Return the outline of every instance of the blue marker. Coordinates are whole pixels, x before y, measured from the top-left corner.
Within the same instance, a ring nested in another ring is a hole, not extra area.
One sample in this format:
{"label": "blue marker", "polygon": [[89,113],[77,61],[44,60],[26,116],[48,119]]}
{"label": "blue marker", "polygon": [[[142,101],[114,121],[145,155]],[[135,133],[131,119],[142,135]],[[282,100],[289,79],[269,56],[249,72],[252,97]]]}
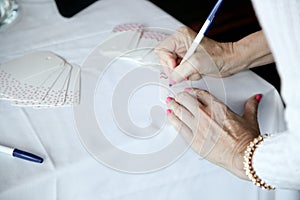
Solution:
{"label": "blue marker", "polygon": [[0,146],[0,152],[5,153],[14,157],[15,157],[26,160],[34,162],[41,163],[43,162],[43,158],[40,157],[31,153],[17,149],[1,145]]}

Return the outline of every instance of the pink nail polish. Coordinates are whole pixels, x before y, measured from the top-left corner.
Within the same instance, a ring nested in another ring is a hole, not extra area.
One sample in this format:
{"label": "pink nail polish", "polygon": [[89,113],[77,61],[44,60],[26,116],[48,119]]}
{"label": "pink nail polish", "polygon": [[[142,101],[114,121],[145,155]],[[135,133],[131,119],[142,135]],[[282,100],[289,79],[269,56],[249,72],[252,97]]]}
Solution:
{"label": "pink nail polish", "polygon": [[171,97],[167,97],[166,100],[167,103],[173,100],[173,98]]}
{"label": "pink nail polish", "polygon": [[167,109],[166,112],[167,115],[171,114],[172,111],[169,109]]}
{"label": "pink nail polish", "polygon": [[258,101],[256,102],[260,102],[261,98],[262,98],[262,94],[257,94],[255,97],[255,99]]}
{"label": "pink nail polish", "polygon": [[185,89],[183,90],[187,92],[191,90],[191,88],[185,88]]}
{"label": "pink nail polish", "polygon": [[183,80],[188,81],[190,79],[187,77]]}
{"label": "pink nail polish", "polygon": [[171,79],[169,80],[169,84],[173,85],[177,83]]}

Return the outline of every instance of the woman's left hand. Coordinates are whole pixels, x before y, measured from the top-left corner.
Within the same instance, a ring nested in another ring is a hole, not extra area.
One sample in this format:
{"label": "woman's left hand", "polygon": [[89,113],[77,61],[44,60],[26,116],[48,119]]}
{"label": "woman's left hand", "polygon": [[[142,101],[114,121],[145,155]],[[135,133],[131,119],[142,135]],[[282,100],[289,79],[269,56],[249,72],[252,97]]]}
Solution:
{"label": "woman's left hand", "polygon": [[205,90],[195,89],[188,88],[187,91],[179,93],[175,99],[168,97],[167,100],[167,106],[169,110],[167,112],[169,121],[179,133],[183,136],[186,141],[190,143],[193,150],[201,156],[209,161],[222,167],[228,170],[242,179],[248,179],[243,169],[243,160],[244,152],[251,141],[260,134],[257,118],[257,112],[258,104],[262,96],[259,94],[249,98],[245,105],[245,108],[243,116],[238,115],[232,111],[224,104]]}

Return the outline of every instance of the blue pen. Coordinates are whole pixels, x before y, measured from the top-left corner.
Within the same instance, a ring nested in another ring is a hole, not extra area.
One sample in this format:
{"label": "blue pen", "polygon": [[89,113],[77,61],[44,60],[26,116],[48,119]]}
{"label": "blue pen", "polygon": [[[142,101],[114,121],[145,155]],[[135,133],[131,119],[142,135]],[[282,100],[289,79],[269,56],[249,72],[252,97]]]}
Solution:
{"label": "blue pen", "polygon": [[194,52],[197,48],[201,41],[211,24],[214,19],[217,12],[220,6],[223,1],[224,0],[218,0],[214,7],[210,13],[208,17],[203,25],[200,30],[190,47],[183,58],[181,62],[182,63],[188,59]]}
{"label": "blue pen", "polygon": [[26,160],[34,162],[41,163],[43,162],[43,158],[40,157],[31,153],[14,148],[9,147],[1,145],[0,146],[0,152],[5,153],[14,157],[15,157]]}

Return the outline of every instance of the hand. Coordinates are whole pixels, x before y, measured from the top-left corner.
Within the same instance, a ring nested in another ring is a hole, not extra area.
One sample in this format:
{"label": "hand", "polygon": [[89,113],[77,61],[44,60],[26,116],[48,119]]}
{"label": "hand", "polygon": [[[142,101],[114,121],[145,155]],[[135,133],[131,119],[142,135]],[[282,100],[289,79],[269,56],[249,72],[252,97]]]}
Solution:
{"label": "hand", "polygon": [[215,41],[208,38],[204,37],[193,55],[186,61],[180,65],[179,65],[183,57],[186,53],[191,44],[196,36],[196,33],[192,30],[186,27],[183,27],[178,29],[175,33],[163,41],[155,50],[156,54],[160,57],[160,62],[164,69],[166,74],[169,75],[171,74],[171,79],[177,83],[182,82],[185,78],[189,78],[189,80],[197,80],[201,78],[201,74],[220,77],[227,76],[231,73],[224,72],[223,74],[222,70],[224,62],[224,56],[226,55],[226,51],[230,50],[232,43],[219,43]]}
{"label": "hand", "polygon": [[192,56],[188,60],[181,64],[180,63],[197,34],[192,30],[186,27],[181,27],[172,35],[167,38],[158,45],[155,50],[156,54],[160,57],[160,62],[164,69],[166,74],[177,84],[187,78],[190,80],[197,80],[201,78],[201,75],[206,75],[216,77],[226,77],[246,69],[254,67],[261,66],[274,62],[274,60],[266,39],[262,30],[253,33],[235,42],[220,43],[206,37],[203,38],[200,44]]}
{"label": "hand", "polygon": [[167,100],[167,106],[170,110],[167,110],[168,118],[170,122],[174,127],[183,137],[186,141],[190,143],[193,150],[201,156],[209,161],[222,167],[228,170],[237,176],[243,179],[248,179],[243,169],[243,160],[244,152],[251,141],[260,134],[257,118],[257,110],[259,101],[262,96],[259,94],[248,99],[246,103],[243,116],[240,116],[232,111],[224,104],[217,99],[208,92],[203,90],[195,89],[190,89],[186,92],[183,92],[178,94],[175,99],[168,97]]}

